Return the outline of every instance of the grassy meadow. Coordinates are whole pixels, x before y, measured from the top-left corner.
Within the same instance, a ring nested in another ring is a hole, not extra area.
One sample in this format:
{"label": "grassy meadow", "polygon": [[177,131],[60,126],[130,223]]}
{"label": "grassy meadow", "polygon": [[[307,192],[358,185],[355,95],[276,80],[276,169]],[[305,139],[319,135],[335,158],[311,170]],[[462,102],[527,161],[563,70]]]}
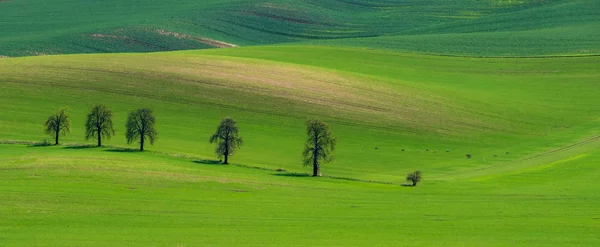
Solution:
{"label": "grassy meadow", "polygon": [[[600,246],[600,237],[600,113],[600,5],[597,0],[402,0],[310,0],[306,1],[186,0],[152,2],[136,0],[78,1],[0,0],[0,246]],[[311,178],[312,168],[301,166],[307,119],[327,121],[338,140],[334,161],[321,166],[324,177]],[[150,107],[156,115],[157,142],[139,153],[137,143],[126,144],[125,123],[128,113],[140,107]],[[225,116],[237,121],[244,144],[227,165],[220,164],[209,139]],[[84,140],[85,117],[94,104],[104,104],[113,110],[116,135],[103,141],[104,147],[94,148],[95,140]],[[53,138],[44,134],[44,121],[61,107],[67,107],[73,127],[57,147],[37,145]],[[417,187],[406,186],[405,175],[416,170],[423,172],[423,180]]]}
{"label": "grassy meadow", "polygon": [[[114,109],[117,136],[105,143],[124,147],[124,123],[127,113],[139,107],[151,107],[156,113],[159,139],[153,150],[212,158],[214,147],[207,142],[220,119],[228,116],[238,120],[246,145],[234,159],[249,165],[300,172],[306,170],[298,165],[304,137],[304,122],[310,118],[319,118],[331,123],[334,132],[340,139],[336,165],[326,168],[331,175],[397,182],[407,170],[437,167],[456,172],[485,165],[494,165],[579,141],[597,133],[597,97],[599,93],[596,57],[521,59],[482,59],[441,57],[355,49],[319,47],[289,46],[212,50],[168,53],[104,55],[78,55],[18,58],[0,60],[4,80],[1,98],[6,109],[2,111],[2,125],[7,130],[0,134],[1,139],[39,141],[45,138],[40,124],[59,107],[69,106],[73,123],[72,134],[65,138],[66,142],[84,143],[84,117],[94,103],[103,103]],[[449,179],[446,173],[433,171],[429,176]],[[476,157],[467,162],[464,158],[465,153],[471,153]],[[321,53],[319,60],[310,59]],[[28,102],[17,105],[10,102]]]}
{"label": "grassy meadow", "polygon": [[599,146],[597,142],[575,151],[575,156],[512,173],[483,176],[478,180],[434,183],[426,179],[421,186],[409,187],[323,178],[319,179],[297,175],[292,176],[270,171],[212,164],[201,160],[176,158],[150,152],[142,153],[106,148],[32,147],[1,144],[2,171],[0,175],[0,213],[3,219],[0,229],[2,246],[40,245],[49,246],[149,246],[221,246],[242,245],[295,246],[317,245],[322,246],[387,246],[391,245],[456,246],[593,246],[599,244],[598,233],[600,216],[596,210],[600,203],[594,181],[598,179]]}
{"label": "grassy meadow", "polygon": [[[0,244],[8,246],[31,245],[166,245],[170,246],[255,245],[414,245],[504,246],[597,245],[600,215],[596,209],[600,204],[597,181],[600,140],[598,57],[486,58],[434,56],[369,49],[295,45],[154,53],[45,56],[0,59],[0,138],[5,143],[20,141],[26,144],[0,146],[0,214],[4,220],[0,226]],[[328,121],[339,143],[335,162],[323,166],[324,179],[308,177],[311,168],[302,166],[300,156],[304,139],[304,122],[311,117]],[[156,144],[143,153],[133,151],[137,146],[125,144],[124,123],[128,112],[139,107],[150,107],[155,111],[159,136]],[[84,118],[90,106],[102,102],[113,109],[117,134],[103,148],[90,148],[84,138]],[[229,116],[237,120],[245,143],[228,166],[219,165],[208,140],[221,118]],[[25,143],[44,140],[42,122],[59,107],[69,106],[73,132],[63,139],[62,146],[42,147]],[[405,174],[418,169],[424,173],[423,183],[416,187],[402,186]]]}

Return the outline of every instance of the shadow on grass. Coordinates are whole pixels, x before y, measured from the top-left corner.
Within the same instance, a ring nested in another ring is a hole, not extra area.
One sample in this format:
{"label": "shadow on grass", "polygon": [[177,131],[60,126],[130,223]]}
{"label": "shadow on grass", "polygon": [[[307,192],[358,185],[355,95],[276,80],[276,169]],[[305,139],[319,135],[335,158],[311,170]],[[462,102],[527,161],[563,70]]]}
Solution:
{"label": "shadow on grass", "polygon": [[63,147],[63,149],[82,149],[97,148],[97,145],[85,144],[81,144],[83,145],[71,145]]}
{"label": "shadow on grass", "polygon": [[55,145],[47,143],[35,143],[27,145],[27,147],[46,147],[55,146]]}
{"label": "shadow on grass", "polygon": [[222,164],[220,161],[216,160],[210,160],[204,159],[206,160],[194,160],[193,163],[207,165],[225,165],[227,164]]}
{"label": "shadow on grass", "polygon": [[127,148],[110,148],[112,149],[107,149],[103,151],[110,152],[123,153],[127,153],[140,152],[139,149]]}
{"label": "shadow on grass", "polygon": [[411,184],[401,184],[401,186],[406,187],[417,187]]}
{"label": "shadow on grass", "polygon": [[288,172],[285,172],[281,173],[274,173],[273,175],[277,176],[290,177],[311,177],[311,175],[307,173],[298,173]]}

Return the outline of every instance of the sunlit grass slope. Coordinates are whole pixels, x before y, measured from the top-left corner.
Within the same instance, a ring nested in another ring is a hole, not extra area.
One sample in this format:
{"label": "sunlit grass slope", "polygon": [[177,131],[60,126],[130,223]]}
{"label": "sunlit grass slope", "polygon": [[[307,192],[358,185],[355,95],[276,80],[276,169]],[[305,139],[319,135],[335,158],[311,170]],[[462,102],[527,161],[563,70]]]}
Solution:
{"label": "sunlit grass slope", "polygon": [[37,147],[13,145],[0,145],[0,234],[0,245],[5,246],[199,246],[308,246],[392,246],[406,244],[424,246],[599,246],[600,197],[598,191],[600,152],[600,140],[561,153],[547,156],[549,163],[509,173],[482,176],[474,180],[459,180],[440,183],[431,181],[426,171],[424,183],[417,188],[325,178],[316,179],[311,177],[232,166],[214,165],[209,162],[171,157],[150,152],[129,152],[118,149],[63,147]]}
{"label": "sunlit grass slope", "polygon": [[411,52],[487,56],[504,56],[574,54],[598,54],[600,5],[597,0],[524,0],[520,1],[474,0],[449,1],[443,0],[391,0],[381,1],[359,0],[314,0],[304,1],[286,0],[264,1],[233,0],[179,1],[171,0],[150,2],[137,0],[81,1],[56,1],[29,0],[25,1],[0,1],[0,56],[19,56],[51,54],[162,51],[314,41],[320,44],[329,44],[391,49]]}
{"label": "sunlit grass slope", "polygon": [[[64,142],[83,143],[84,116],[92,104],[103,103],[114,109],[117,135],[106,144],[124,146],[124,121],[128,112],[138,107],[149,107],[155,110],[159,135],[158,143],[149,150],[190,155],[210,159],[214,157],[213,148],[207,141],[221,118],[228,116],[238,120],[246,144],[233,159],[234,163],[273,169],[282,168],[291,171],[306,171],[300,164],[306,118],[317,118],[329,122],[339,141],[336,161],[323,167],[326,175],[372,180],[398,182],[406,172],[416,169],[426,171],[429,180],[449,180],[480,176],[480,170],[506,172],[533,165],[516,161],[598,136],[599,84],[598,57],[535,58],[527,59],[438,57],[369,50],[297,46],[284,47],[261,47],[150,54],[82,55],[35,57],[0,59],[1,86],[0,95],[0,139],[39,141],[45,138],[41,127],[45,118],[62,106],[69,106],[73,124],[72,134],[65,138]],[[463,157],[467,152],[474,156],[470,161]]]}
{"label": "sunlit grass slope", "polygon": [[[60,107],[69,106],[73,127],[61,146],[0,145],[0,245],[5,246],[199,246],[386,246],[409,245],[432,246],[599,246],[600,180],[600,75],[597,70],[600,57],[506,58],[477,58],[421,55],[368,49],[309,46],[274,46],[156,53],[44,56],[0,59],[0,142],[5,143],[43,141],[43,121]],[[310,117],[328,121],[334,134],[339,138],[335,161],[322,167],[325,178],[308,177],[309,168],[300,166],[305,122]],[[139,107],[154,108],[159,135],[156,145],[143,152],[133,151],[135,144],[125,144],[124,121],[128,112]],[[231,160],[234,165],[218,165],[209,138],[222,116],[237,119],[245,144]],[[95,141],[84,141],[84,117],[91,106],[102,102],[113,109],[117,134],[102,149],[87,146]],[[424,173],[423,183],[416,187],[400,186],[406,173],[418,169]]]}

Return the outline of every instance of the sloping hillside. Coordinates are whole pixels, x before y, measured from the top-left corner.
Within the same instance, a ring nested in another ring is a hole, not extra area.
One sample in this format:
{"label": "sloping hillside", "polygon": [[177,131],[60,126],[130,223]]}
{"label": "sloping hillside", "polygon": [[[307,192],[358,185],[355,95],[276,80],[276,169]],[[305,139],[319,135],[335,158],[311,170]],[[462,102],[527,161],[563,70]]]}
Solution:
{"label": "sloping hillside", "polygon": [[[60,55],[0,59],[0,242],[2,246],[66,245],[81,246],[171,246],[176,245],[259,246],[392,246],[405,242],[422,246],[599,246],[600,168],[599,57],[505,58],[480,58],[420,55],[367,49],[306,46],[273,46],[156,53]],[[301,164],[301,152],[305,139],[305,119],[316,118],[327,121],[338,140],[335,162],[322,165],[323,178],[312,178]],[[124,129],[127,113],[139,107],[151,107],[156,114],[157,142],[140,153],[125,142]],[[230,159],[231,165],[220,165],[208,140],[222,116],[236,119],[245,145]],[[84,120],[92,104],[103,103],[113,109],[116,135],[97,149],[84,139]],[[62,139],[63,146],[44,146],[31,144],[46,138],[42,123],[58,108],[68,105],[72,123],[72,133]],[[424,179],[418,187],[403,186],[405,173],[420,169]]]}
{"label": "sloping hillside", "polygon": [[[39,0],[0,2],[0,15],[3,19],[0,28],[0,56],[18,56],[75,53],[130,52],[159,51],[272,44],[293,42],[335,40],[332,44],[393,49],[412,52],[489,56],[550,55],[573,54],[598,54],[600,5],[596,0],[500,1],[463,0],[459,1],[427,0],[394,1],[338,0],[323,0],[296,1],[288,0],[266,1],[232,1],[218,0],[200,1],[176,1],[172,0],[149,3],[137,0],[117,1],[70,1],[62,0],[50,2]],[[514,51],[507,47],[518,47]]]}
{"label": "sloping hillside", "polygon": [[[193,155],[209,158],[213,157],[213,148],[207,140],[221,118],[229,116],[239,121],[246,141],[245,149],[233,160],[247,165],[302,171],[299,161],[303,140],[305,119],[315,117],[330,122],[340,140],[337,164],[327,168],[327,174],[367,179],[393,180],[408,167],[422,168],[432,171],[431,177],[448,180],[448,174],[473,170],[484,166],[508,164],[512,161],[571,144],[594,136],[598,128],[600,78],[597,72],[598,57],[535,58],[528,59],[439,57],[360,49],[299,46],[278,46],[144,54],[74,55],[1,59],[0,124],[3,128],[0,139],[41,141],[44,137],[41,126],[45,117],[64,105],[70,106],[74,124],[73,134],[66,138],[67,142],[83,142],[83,119],[90,105],[101,102],[114,108],[118,135],[107,144],[125,145],[122,128],[127,113],[138,107],[152,107],[156,112],[160,135],[156,150]],[[475,158],[465,163],[465,153],[472,153]]]}

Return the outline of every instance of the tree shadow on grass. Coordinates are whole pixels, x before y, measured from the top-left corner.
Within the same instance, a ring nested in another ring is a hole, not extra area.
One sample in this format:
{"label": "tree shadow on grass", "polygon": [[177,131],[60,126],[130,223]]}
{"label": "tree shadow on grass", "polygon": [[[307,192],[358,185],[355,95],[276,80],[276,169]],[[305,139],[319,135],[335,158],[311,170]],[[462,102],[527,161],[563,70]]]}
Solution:
{"label": "tree shadow on grass", "polygon": [[281,173],[274,173],[273,175],[277,176],[290,177],[311,177],[311,175],[307,173],[300,173],[288,172],[285,172]]}
{"label": "tree shadow on grass", "polygon": [[202,160],[194,160],[193,163],[207,165],[225,165],[227,164],[223,164],[219,161],[217,160],[211,160],[206,159]]}
{"label": "tree shadow on grass", "polygon": [[71,145],[63,147],[63,149],[82,149],[97,148],[97,145],[85,144],[81,144],[83,145]]}
{"label": "tree shadow on grass", "polygon": [[34,143],[26,146],[29,147],[47,147],[54,146],[56,145],[45,143]]}
{"label": "tree shadow on grass", "polygon": [[401,184],[401,186],[406,187],[417,187],[415,185],[409,184]]}
{"label": "tree shadow on grass", "polygon": [[107,149],[103,151],[109,152],[122,153],[127,153],[140,152],[139,149],[127,148],[110,148],[112,149]]}

